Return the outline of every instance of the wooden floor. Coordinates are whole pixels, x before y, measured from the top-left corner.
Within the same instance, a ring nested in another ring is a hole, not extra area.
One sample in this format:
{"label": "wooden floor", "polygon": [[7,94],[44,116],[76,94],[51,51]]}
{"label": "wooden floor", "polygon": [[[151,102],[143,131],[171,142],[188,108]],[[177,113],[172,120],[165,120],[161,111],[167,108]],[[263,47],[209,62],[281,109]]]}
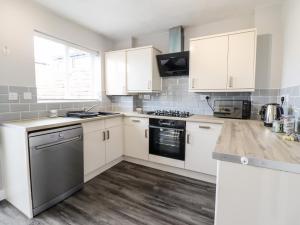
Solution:
{"label": "wooden floor", "polygon": [[157,225],[213,225],[215,194],[215,185],[200,181],[141,166],[126,162],[122,162],[98,176],[86,184],[83,190],[52,208],[30,220],[4,200],[0,204],[0,225],[97,225],[142,225],[146,224]]}

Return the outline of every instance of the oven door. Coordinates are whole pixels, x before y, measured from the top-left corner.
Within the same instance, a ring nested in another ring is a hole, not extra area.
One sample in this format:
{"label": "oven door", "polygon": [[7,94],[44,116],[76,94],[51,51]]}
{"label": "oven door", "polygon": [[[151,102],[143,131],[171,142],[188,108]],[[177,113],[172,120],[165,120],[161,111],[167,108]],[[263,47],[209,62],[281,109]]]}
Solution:
{"label": "oven door", "polygon": [[185,160],[185,129],[170,128],[166,127],[152,126],[150,124],[149,129],[149,153],[152,154],[180,160]]}

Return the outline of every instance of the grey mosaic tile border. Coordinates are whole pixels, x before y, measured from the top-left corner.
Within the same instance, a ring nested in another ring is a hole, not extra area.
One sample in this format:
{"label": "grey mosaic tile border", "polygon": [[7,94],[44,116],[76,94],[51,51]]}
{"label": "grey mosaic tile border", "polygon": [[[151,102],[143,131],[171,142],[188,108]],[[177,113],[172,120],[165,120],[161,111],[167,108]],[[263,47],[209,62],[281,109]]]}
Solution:
{"label": "grey mosaic tile border", "polygon": [[[84,102],[86,101],[78,102],[50,103],[37,103],[37,92],[35,87],[9,86],[0,85],[0,122],[19,120],[34,119],[43,118],[49,116],[49,110],[54,109],[58,110],[59,116],[64,116],[67,111],[74,110],[79,110],[85,107],[89,107],[95,104],[100,104],[93,110],[102,111],[111,111],[111,103],[110,99],[103,94],[101,102],[94,101]],[[17,93],[19,99],[13,101],[9,100],[9,93]],[[29,100],[24,99],[24,92],[30,92],[33,98]]]}

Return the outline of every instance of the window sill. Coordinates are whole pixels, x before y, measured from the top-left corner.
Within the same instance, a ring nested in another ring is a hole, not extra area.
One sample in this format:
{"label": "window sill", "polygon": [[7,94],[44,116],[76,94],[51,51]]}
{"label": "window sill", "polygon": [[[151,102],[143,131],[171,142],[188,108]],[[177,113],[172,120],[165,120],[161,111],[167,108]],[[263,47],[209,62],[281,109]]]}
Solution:
{"label": "window sill", "polygon": [[103,100],[99,99],[80,99],[76,100],[37,100],[37,103],[74,103],[89,102],[100,102]]}

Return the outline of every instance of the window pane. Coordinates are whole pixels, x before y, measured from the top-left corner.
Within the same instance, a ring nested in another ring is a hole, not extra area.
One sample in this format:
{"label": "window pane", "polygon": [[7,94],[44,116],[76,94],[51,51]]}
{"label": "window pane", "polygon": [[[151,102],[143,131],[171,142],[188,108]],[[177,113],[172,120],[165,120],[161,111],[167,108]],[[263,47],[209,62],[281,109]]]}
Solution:
{"label": "window pane", "polygon": [[98,57],[94,54],[68,46],[68,45],[53,41],[39,36],[34,37],[35,58],[36,80],[38,100],[81,100],[79,99],[94,100],[100,97],[98,95],[100,86],[100,80],[99,78],[100,74]]}

